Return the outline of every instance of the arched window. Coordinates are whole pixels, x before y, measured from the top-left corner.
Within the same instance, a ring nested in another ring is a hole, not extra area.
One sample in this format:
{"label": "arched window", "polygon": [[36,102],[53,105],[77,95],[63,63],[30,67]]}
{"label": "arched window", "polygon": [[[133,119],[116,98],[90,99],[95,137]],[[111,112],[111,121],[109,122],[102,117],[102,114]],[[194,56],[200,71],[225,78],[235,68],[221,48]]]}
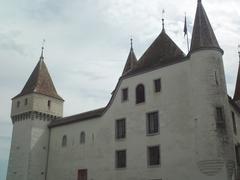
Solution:
{"label": "arched window", "polygon": [[65,134],[62,139],[62,147],[66,147],[67,145],[67,136]]}
{"label": "arched window", "polygon": [[145,89],[143,84],[139,84],[136,88],[136,104],[140,103],[145,102]]}
{"label": "arched window", "polygon": [[85,132],[83,130],[80,135],[80,144],[85,144]]}

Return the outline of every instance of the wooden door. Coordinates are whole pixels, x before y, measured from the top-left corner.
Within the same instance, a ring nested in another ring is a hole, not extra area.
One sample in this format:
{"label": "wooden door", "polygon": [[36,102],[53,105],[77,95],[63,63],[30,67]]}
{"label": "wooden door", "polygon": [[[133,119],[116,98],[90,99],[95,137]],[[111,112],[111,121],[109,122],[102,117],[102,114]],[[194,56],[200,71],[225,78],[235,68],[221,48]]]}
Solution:
{"label": "wooden door", "polygon": [[78,179],[76,180],[87,180],[87,169],[82,169],[78,170]]}

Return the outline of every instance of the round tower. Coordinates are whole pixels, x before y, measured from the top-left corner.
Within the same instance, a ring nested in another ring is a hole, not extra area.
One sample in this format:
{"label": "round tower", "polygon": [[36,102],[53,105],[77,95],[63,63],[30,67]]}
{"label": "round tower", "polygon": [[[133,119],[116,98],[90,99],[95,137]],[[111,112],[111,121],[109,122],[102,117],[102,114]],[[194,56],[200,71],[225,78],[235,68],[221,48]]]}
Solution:
{"label": "round tower", "polygon": [[195,124],[195,156],[196,164],[201,175],[200,175],[199,179],[213,180],[230,180],[233,176],[235,160],[234,156],[233,133],[231,121],[231,113],[229,107],[227,91],[222,57],[223,55],[223,51],[220,47],[203,6],[201,0],[198,0],[198,3],[193,32],[190,53],[189,53],[191,64],[190,74],[192,78],[190,96],[192,118]]}
{"label": "round tower", "polygon": [[12,118],[13,127],[11,147],[8,167],[7,180],[44,180],[46,174],[48,150],[49,134],[48,124],[54,119],[62,117],[63,113],[63,104],[64,100],[58,95],[44,61],[43,52],[43,47],[41,56],[39,61],[20,94],[19,94],[12,99],[11,120]]}

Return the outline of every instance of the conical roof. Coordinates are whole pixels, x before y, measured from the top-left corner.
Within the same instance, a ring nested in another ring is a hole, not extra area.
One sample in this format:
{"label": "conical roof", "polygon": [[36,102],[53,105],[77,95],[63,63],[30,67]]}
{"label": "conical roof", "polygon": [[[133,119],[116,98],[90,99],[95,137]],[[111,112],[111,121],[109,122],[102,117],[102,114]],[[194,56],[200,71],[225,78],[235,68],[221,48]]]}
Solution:
{"label": "conical roof", "polygon": [[[233,100],[236,102],[236,101],[240,101],[240,64],[239,62],[238,72],[236,84],[234,96]],[[240,51],[239,53],[239,60],[240,58]]]}
{"label": "conical roof", "polygon": [[137,63],[137,59],[134,52],[133,48],[131,47],[127,60],[122,74],[123,75],[127,73],[133,69],[136,65]]}
{"label": "conical roof", "polygon": [[153,69],[162,65],[167,64],[173,61],[176,61],[176,59],[180,59],[184,57],[185,55],[181,49],[174,43],[172,39],[168,36],[163,28],[162,32],[160,34],[150,46],[139,60],[136,65],[134,69],[130,72],[131,74],[137,72],[146,70]]}
{"label": "conical roof", "polygon": [[191,52],[202,49],[211,48],[217,49],[223,52],[219,45],[211,25],[204,8],[202,4],[201,0],[198,0],[197,10],[196,13],[194,25],[193,30],[191,45],[190,52]]}
{"label": "conical roof", "polygon": [[58,94],[56,90],[50,75],[47,68],[46,64],[45,64],[43,56],[42,55],[39,61],[29,78],[21,92],[21,93],[14,97],[14,98],[29,94],[34,93],[42,94],[48,96],[53,97],[58,99],[63,100]]}

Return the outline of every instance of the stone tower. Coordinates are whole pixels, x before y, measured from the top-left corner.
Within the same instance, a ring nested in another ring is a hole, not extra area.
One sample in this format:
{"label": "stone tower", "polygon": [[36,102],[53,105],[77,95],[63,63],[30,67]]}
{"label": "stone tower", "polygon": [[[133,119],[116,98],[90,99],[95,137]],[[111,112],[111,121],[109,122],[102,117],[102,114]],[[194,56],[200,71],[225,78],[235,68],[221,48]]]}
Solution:
{"label": "stone tower", "polygon": [[201,0],[198,0],[197,10],[194,25],[191,46],[189,57],[191,62],[191,77],[190,98],[192,114],[191,115],[195,122],[194,126],[196,127],[195,138],[195,159],[200,172],[207,177],[205,179],[231,180],[234,172],[234,147],[232,133],[233,135],[231,120],[231,113],[229,107],[222,55],[223,57],[223,51],[220,47],[203,6]]}
{"label": "stone tower", "polygon": [[52,120],[63,116],[63,104],[64,100],[58,95],[46,66],[43,55],[43,47],[41,56],[39,61],[24,87],[20,94],[19,94],[12,99],[11,117],[13,125],[12,139],[7,176],[7,180],[44,180],[46,175],[48,152],[48,146],[50,133],[49,132],[48,125]]}

